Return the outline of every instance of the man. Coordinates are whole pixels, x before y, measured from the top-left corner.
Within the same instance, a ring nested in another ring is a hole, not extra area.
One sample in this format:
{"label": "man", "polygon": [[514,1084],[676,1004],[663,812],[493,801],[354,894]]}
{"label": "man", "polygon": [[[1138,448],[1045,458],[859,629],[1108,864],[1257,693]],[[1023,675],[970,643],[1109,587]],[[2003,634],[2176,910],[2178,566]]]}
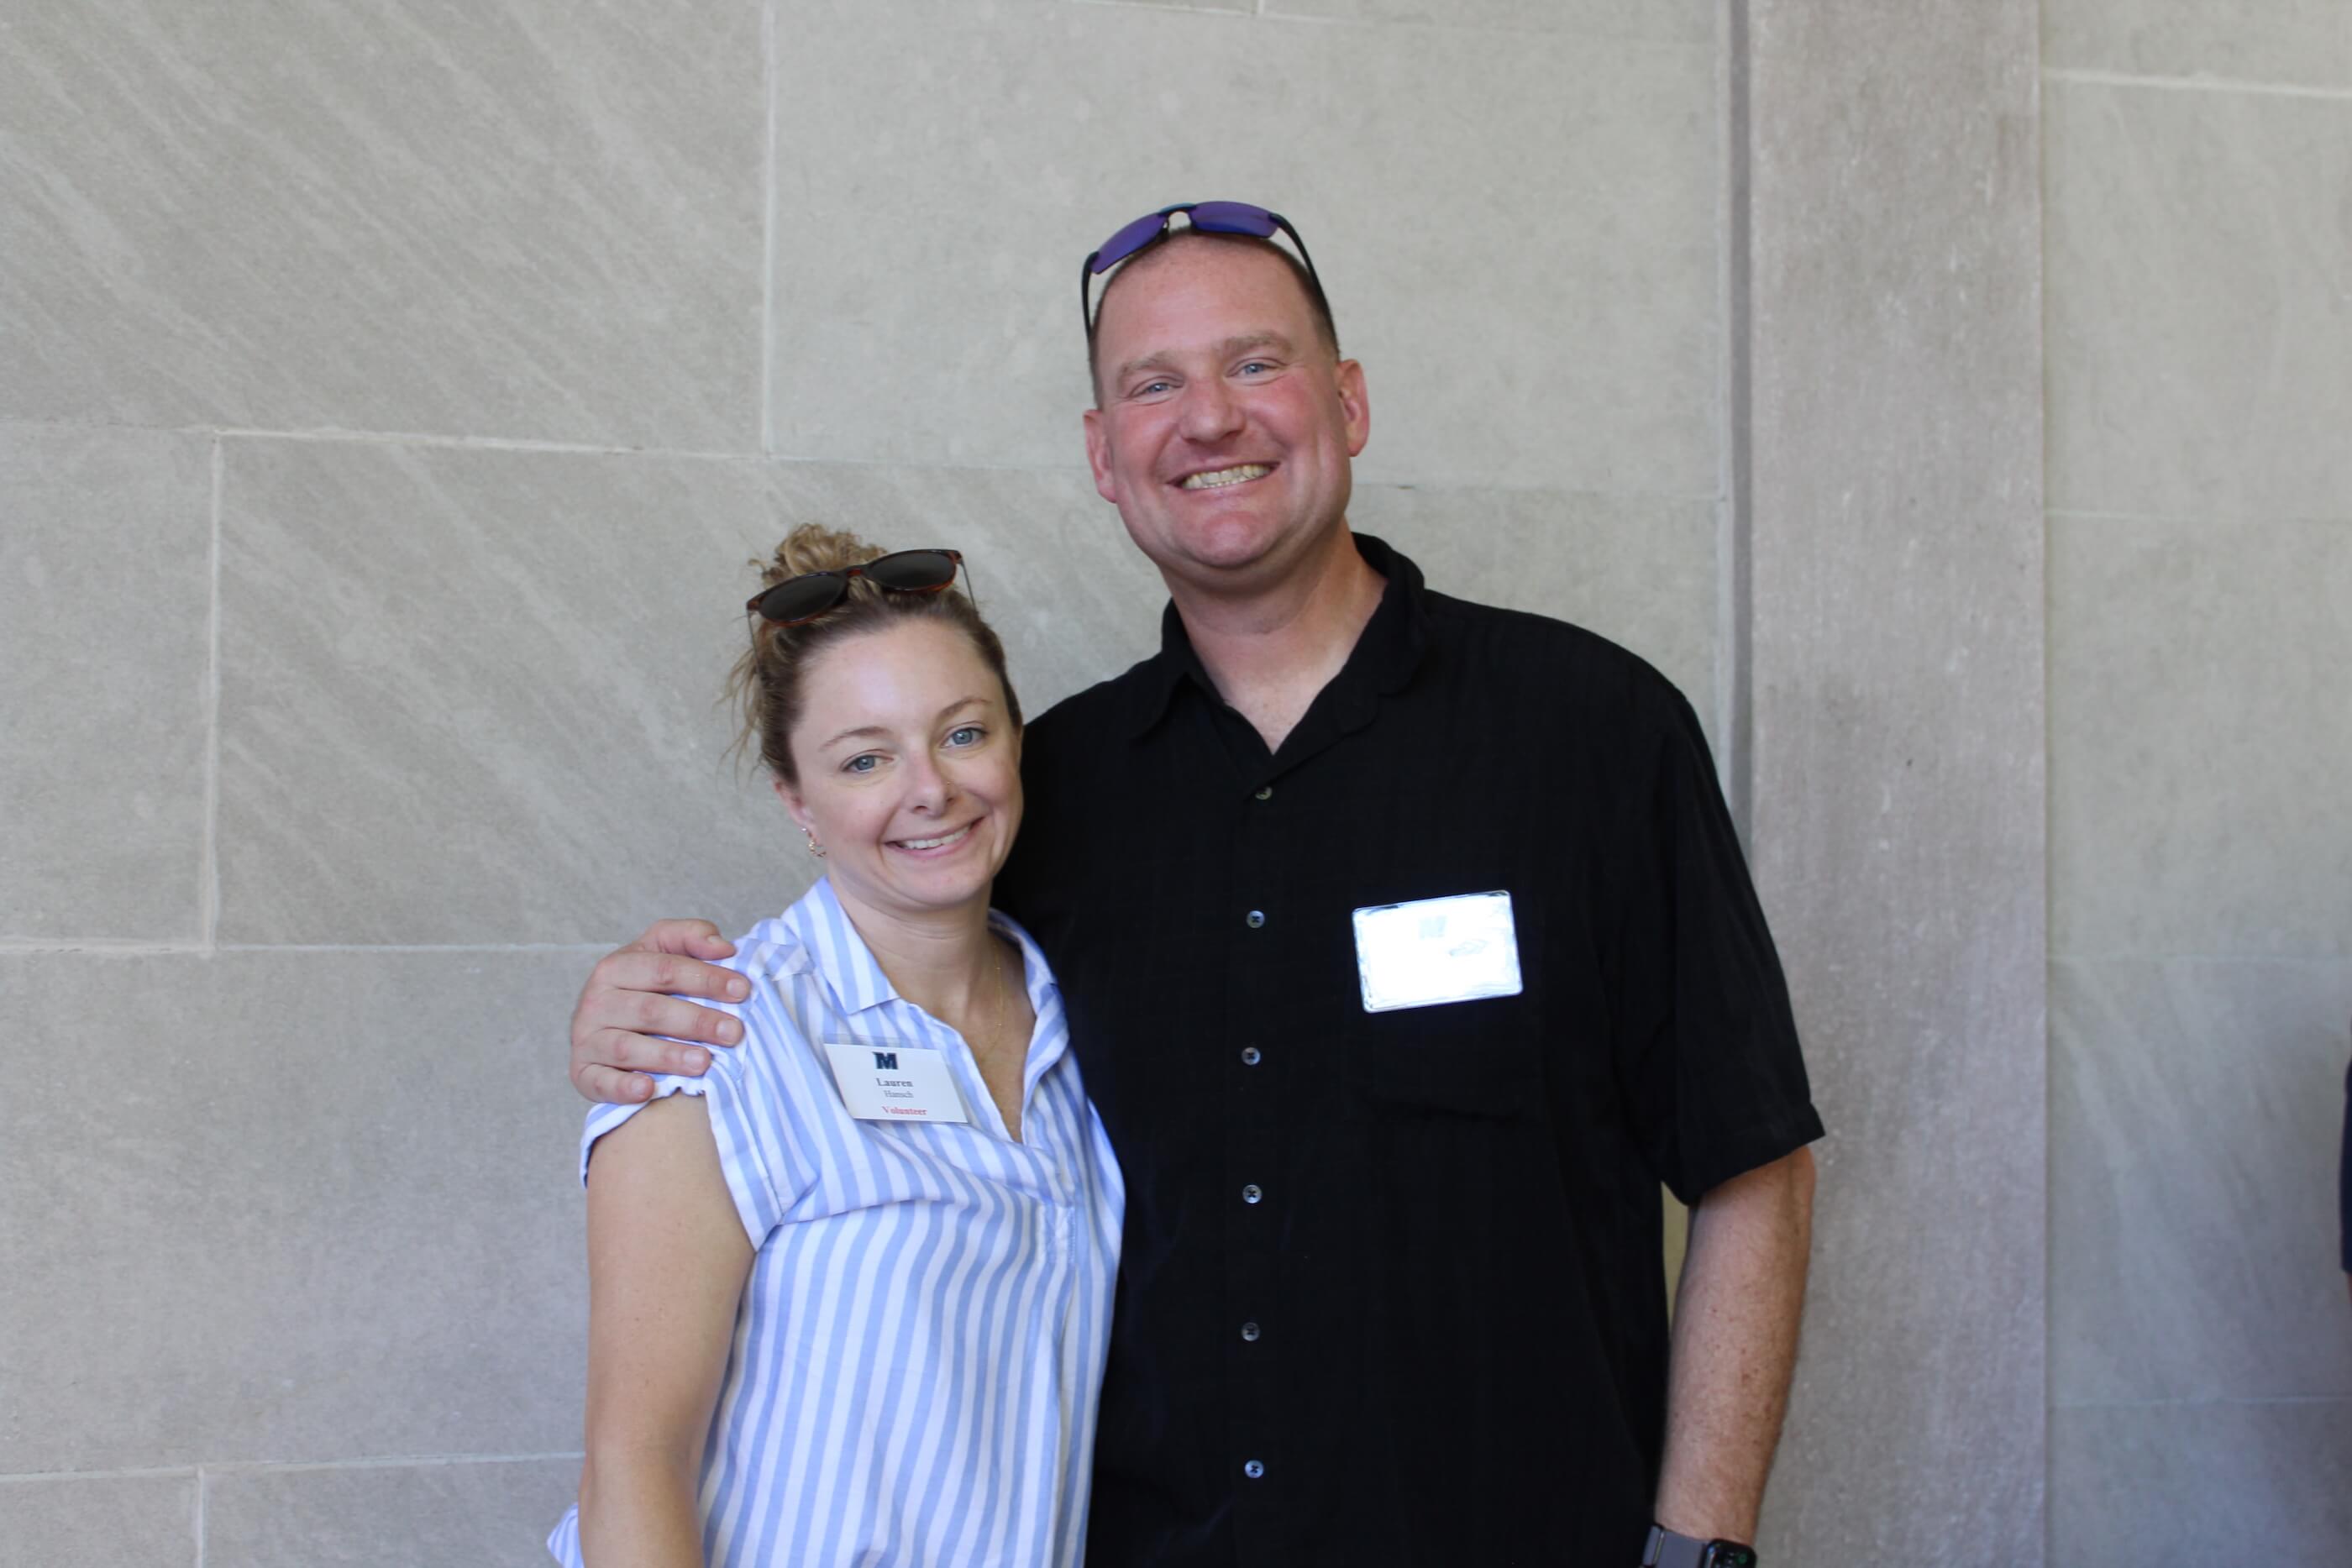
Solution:
{"label": "man", "polygon": [[[1097,402],[1083,417],[1094,480],[1171,590],[1161,653],[1036,720],[1026,740],[1027,826],[997,896],[1038,937],[1059,974],[1085,1074],[1126,1171],[1129,1209],[1117,1315],[1100,1418],[1089,1558],[1106,1564],[1738,1563],[1753,1533],[1796,1348],[1818,1134],[1778,966],[1689,706],[1642,661],[1577,628],[1429,593],[1412,564],[1346,524],[1352,463],[1370,434],[1365,372],[1342,357],[1312,267],[1272,243],[1273,215],[1223,203],[1122,229],[1090,339]],[[574,1081],[590,1097],[642,1097],[620,1068],[674,1068],[699,1053],[635,1031],[720,1042],[711,1014],[646,992],[718,995],[727,977],[682,958],[723,951],[708,925],[667,922],[599,965],[574,1018]],[[1668,1358],[1658,1181],[1696,1206]]]}

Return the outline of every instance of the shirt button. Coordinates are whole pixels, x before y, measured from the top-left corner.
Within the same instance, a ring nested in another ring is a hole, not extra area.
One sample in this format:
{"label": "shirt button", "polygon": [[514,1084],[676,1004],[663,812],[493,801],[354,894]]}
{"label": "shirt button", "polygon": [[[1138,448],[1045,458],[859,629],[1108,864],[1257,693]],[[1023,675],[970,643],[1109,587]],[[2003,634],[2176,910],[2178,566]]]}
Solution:
{"label": "shirt button", "polygon": [[1263,1195],[1261,1187],[1255,1184],[1248,1184],[1242,1188],[1241,1195],[1244,1203],[1254,1205],[1259,1203]]}
{"label": "shirt button", "polygon": [[1255,793],[1255,799],[1262,802],[1269,800],[1273,793],[1272,786],[1268,785],[1259,788]]}
{"label": "shirt button", "polygon": [[1254,1066],[1258,1064],[1262,1059],[1261,1051],[1256,1047],[1253,1045],[1242,1048],[1240,1057],[1244,1064]]}
{"label": "shirt button", "polygon": [[1241,1326],[1240,1333],[1244,1342],[1255,1343],[1261,1337],[1261,1329],[1259,1324],[1254,1321],[1244,1322]]}
{"label": "shirt button", "polygon": [[1243,1465],[1244,1474],[1251,1479],[1261,1479],[1265,1470],[1262,1462],[1256,1459],[1251,1459]]}
{"label": "shirt button", "polygon": [[1262,928],[1265,923],[1265,917],[1262,911],[1253,910],[1246,915],[1245,923],[1250,929]]}

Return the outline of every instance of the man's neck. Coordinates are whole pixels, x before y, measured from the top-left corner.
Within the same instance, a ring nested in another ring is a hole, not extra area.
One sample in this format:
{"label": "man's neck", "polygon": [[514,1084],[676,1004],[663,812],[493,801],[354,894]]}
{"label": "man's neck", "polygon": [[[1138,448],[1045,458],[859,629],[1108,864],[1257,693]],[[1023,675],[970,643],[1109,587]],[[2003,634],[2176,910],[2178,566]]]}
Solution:
{"label": "man's neck", "polygon": [[1244,594],[1219,595],[1171,581],[1171,591],[1194,653],[1225,702],[1254,725],[1270,751],[1276,751],[1320,692],[1340,671],[1381,601],[1386,581],[1360,556],[1344,524],[1318,555],[1269,587]]}

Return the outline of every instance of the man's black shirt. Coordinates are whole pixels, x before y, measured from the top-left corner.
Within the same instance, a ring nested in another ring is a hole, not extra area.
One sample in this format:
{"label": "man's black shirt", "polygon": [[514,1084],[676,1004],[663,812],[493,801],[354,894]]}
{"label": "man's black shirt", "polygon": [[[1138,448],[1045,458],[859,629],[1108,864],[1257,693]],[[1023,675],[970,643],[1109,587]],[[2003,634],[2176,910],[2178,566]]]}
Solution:
{"label": "man's black shirt", "polygon": [[[996,891],[1055,965],[1085,1076],[1128,1183],[1124,1252],[1097,1448],[1088,1560],[1105,1564],[1638,1563],[1662,1450],[1667,1351],[1659,1182],[1686,1200],[1820,1136],[1780,969],[1693,713],[1667,681],[1631,653],[1574,626],[1427,592],[1418,570],[1374,538],[1356,542],[1388,588],[1348,662],[1274,755],[1205,676],[1171,606],[1159,655],[1055,707],[1026,737],[1027,822]],[[1362,1004],[1351,915],[1357,908],[1498,889],[1509,892],[1522,965],[1522,994],[1370,1014]]]}

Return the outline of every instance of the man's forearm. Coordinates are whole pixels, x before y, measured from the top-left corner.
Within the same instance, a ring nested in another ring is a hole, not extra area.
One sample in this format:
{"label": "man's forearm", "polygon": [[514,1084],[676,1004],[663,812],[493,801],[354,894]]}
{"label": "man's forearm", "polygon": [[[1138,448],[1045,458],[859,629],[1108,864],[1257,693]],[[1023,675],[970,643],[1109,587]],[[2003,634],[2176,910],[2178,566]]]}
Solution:
{"label": "man's forearm", "polygon": [[1683,1535],[1752,1542],[1786,1405],[1796,1354],[1810,1246],[1814,1173],[1810,1151],[1804,1149],[1707,1192],[1694,1211],[1673,1326],[1665,1449],[1654,1513],[1659,1523]]}

